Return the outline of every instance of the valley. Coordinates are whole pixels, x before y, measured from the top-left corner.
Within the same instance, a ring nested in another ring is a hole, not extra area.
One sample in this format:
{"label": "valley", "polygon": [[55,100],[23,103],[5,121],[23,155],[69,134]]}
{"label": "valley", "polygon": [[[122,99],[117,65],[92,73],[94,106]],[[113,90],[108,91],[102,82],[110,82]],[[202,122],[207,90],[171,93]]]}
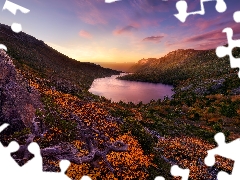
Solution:
{"label": "valley", "polygon": [[[8,26],[1,25],[0,37],[1,43],[5,44],[8,48],[7,54],[1,50],[0,83],[1,94],[0,99],[1,104],[0,119],[1,124],[9,122],[11,127],[2,133],[1,142],[6,146],[10,141],[15,140],[21,145],[21,152],[15,153],[14,157],[21,166],[32,158],[26,148],[30,142],[35,141],[40,145],[44,164],[44,171],[59,171],[58,163],[62,159],[69,159],[72,163],[66,174],[73,179],[80,179],[82,175],[88,175],[93,179],[153,179],[157,176],[163,176],[169,179],[181,179],[170,175],[170,164],[177,164],[181,167],[190,169],[190,179],[216,179],[216,172],[223,170],[230,173],[234,162],[217,156],[217,163],[209,169],[203,162],[206,155],[206,151],[216,146],[214,139],[214,135],[219,132],[223,132],[228,141],[238,138],[240,134],[239,128],[240,122],[240,81],[237,75],[238,70],[229,68],[229,57],[221,58],[216,57],[214,50],[176,50],[159,59],[150,59],[139,62],[131,68],[134,73],[120,78],[125,80],[167,84],[174,86],[174,95],[170,98],[153,100],[148,103],[114,102],[102,96],[94,95],[88,91],[95,79],[120,74],[120,71],[113,70],[91,63],[79,62],[60,53],[33,37],[24,33],[14,34]],[[235,49],[233,53],[239,56],[239,49]],[[28,121],[23,118],[27,117]]]}

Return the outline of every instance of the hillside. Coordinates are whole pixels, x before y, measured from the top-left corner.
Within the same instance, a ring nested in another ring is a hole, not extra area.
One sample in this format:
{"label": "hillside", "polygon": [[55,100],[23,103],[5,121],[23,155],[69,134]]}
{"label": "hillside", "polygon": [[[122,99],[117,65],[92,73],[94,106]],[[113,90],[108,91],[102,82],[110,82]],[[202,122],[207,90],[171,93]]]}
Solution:
{"label": "hillside", "polygon": [[169,84],[177,86],[181,81],[189,79],[190,80],[192,79],[199,80],[221,76],[235,70],[230,70],[228,58],[218,58],[216,55],[215,50],[196,50],[190,49],[184,50],[180,49],[180,50],[173,51],[162,57],[158,59],[151,58],[149,59],[145,59],[141,60],[130,69],[135,73],[133,74],[121,77],[121,79],[137,81],[144,81],[148,82]]}
{"label": "hillside", "polygon": [[[95,78],[109,76],[115,74],[119,74],[119,72],[114,70],[103,68],[100,66],[92,63],[80,62],[70,58],[64,55],[45,44],[44,42],[22,32],[18,33],[14,33],[11,28],[5,25],[0,24],[0,40],[2,44],[6,45],[8,49],[8,53],[13,59],[16,66],[21,70],[28,72],[31,74],[36,73],[37,76],[51,81],[57,88],[61,88],[66,91],[70,90],[75,91],[87,89],[90,87],[92,82]],[[73,87],[70,89],[68,88]]]}
{"label": "hillside", "polygon": [[[132,133],[136,135],[142,143],[144,149],[148,151],[153,152],[158,159],[165,159],[164,161],[155,159],[155,162],[160,168],[162,172],[167,172],[166,168],[168,163],[178,164],[183,168],[190,168],[190,179],[216,179],[216,174],[221,168],[230,173],[232,168],[232,163],[223,158],[218,159],[219,164],[214,166],[210,169],[203,164],[207,149],[215,147],[213,138],[216,133],[221,132],[225,134],[227,141],[239,138],[240,134],[239,128],[240,110],[240,80],[238,76],[238,69],[230,69],[229,57],[219,58],[216,55],[214,50],[206,50],[202,51],[189,49],[191,50],[176,50],[159,59],[144,59],[139,61],[132,69],[135,73],[119,78],[126,80],[170,84],[174,85],[174,94],[171,99],[167,98],[163,100],[152,101],[147,104],[138,103],[136,112],[140,112],[141,116],[134,120],[129,113],[126,119],[126,129],[132,129]],[[150,139],[143,141],[143,136],[135,129],[146,129],[147,127],[150,132],[157,140],[157,146],[152,144],[154,151],[149,148],[151,143]],[[238,48],[234,48],[233,53],[234,57],[239,57],[240,52]],[[156,170],[152,170],[152,174],[156,173]]]}

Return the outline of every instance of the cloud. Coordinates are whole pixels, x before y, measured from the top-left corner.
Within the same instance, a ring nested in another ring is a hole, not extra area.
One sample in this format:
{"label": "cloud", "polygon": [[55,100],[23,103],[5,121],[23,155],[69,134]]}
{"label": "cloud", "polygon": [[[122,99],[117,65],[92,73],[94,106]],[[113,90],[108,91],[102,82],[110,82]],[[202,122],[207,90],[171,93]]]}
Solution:
{"label": "cloud", "polygon": [[[228,43],[227,40],[226,33],[223,33],[222,30],[212,30],[214,31],[207,32],[197,35],[186,38],[181,41],[179,41],[179,44],[185,44],[185,45],[189,44],[194,44],[194,47],[192,48],[203,50],[210,49],[214,49],[219,46]],[[234,34],[233,39],[236,39],[240,37],[240,28],[238,24],[235,24],[231,26],[233,30]]]}
{"label": "cloud", "polygon": [[[183,41],[189,43],[193,42],[210,41],[224,41],[228,40],[226,38],[226,34],[222,32],[222,28],[221,30],[219,29],[220,30],[215,30],[208,32],[203,33],[198,35],[192,36],[188,38],[187,38]],[[230,28],[231,26],[234,32],[234,38],[238,37],[240,34],[240,26],[237,24],[235,23],[230,26]]]}
{"label": "cloud", "polygon": [[107,22],[106,18],[108,14],[107,12],[103,10],[103,6],[104,2],[94,1],[76,0],[74,0],[77,8],[77,10],[76,12],[79,19],[85,23],[93,25],[100,24],[107,24]]}
{"label": "cloud", "polygon": [[142,40],[142,41],[147,42],[152,42],[159,43],[164,36],[149,36],[151,37],[147,37]]}
{"label": "cloud", "polygon": [[130,33],[137,30],[137,28],[133,26],[129,25],[130,26],[126,26],[120,29],[118,29],[114,30],[113,34],[118,35],[123,34]]}
{"label": "cloud", "polygon": [[198,42],[203,40],[207,40],[216,39],[224,38],[224,35],[220,32],[222,31],[217,30],[213,30],[215,31],[212,31],[198,35],[193,36],[189,38],[185,39],[185,42]]}
{"label": "cloud", "polygon": [[79,36],[86,38],[92,38],[92,36],[89,32],[82,30],[79,32]]}
{"label": "cloud", "polygon": [[159,0],[131,0],[130,2],[131,6],[138,10],[150,13],[155,12],[166,12],[166,11],[175,9],[175,5],[176,1],[174,0],[163,1]]}

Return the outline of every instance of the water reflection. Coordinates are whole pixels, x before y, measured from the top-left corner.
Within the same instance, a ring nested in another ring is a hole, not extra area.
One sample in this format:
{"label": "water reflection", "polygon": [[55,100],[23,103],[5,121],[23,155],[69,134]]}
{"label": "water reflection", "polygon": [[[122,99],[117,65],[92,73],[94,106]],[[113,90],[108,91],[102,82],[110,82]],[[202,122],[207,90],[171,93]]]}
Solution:
{"label": "water reflection", "polygon": [[[116,102],[122,101],[127,102],[132,102],[137,103],[141,101],[144,103],[148,103],[149,102],[153,99],[155,100],[159,99],[163,99],[165,95],[166,96],[170,97],[173,95],[172,86],[160,84],[147,83],[143,82],[138,82],[119,80],[115,78],[119,76],[120,75],[112,75],[114,76],[103,78],[101,78],[95,79],[89,91],[90,92],[96,95],[103,96]],[[120,74],[123,75],[125,74]]]}

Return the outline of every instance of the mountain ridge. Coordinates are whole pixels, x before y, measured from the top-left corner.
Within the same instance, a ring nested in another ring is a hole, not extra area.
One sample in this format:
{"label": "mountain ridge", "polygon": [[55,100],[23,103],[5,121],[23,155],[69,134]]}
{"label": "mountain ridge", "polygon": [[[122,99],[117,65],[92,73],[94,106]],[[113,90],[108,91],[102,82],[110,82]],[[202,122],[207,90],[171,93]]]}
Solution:
{"label": "mountain ridge", "polygon": [[[208,50],[200,50],[188,49],[184,50],[180,49],[171,52],[164,56],[160,58],[155,58],[145,59],[143,64],[141,60],[135,65],[130,69],[135,73],[125,76],[118,78],[120,79],[134,81],[132,80],[139,81],[158,83],[170,84],[175,86],[183,80],[198,78],[202,77],[207,78],[213,77],[211,75],[217,76],[221,76],[221,74],[226,74],[231,71],[229,65],[229,59],[226,57],[222,58],[218,58],[216,55],[215,50],[212,49]],[[217,66],[221,69],[217,69],[216,67]]]}
{"label": "mountain ridge", "polygon": [[80,89],[86,89],[90,88],[92,82],[95,78],[99,77],[110,76],[114,74],[119,74],[120,72],[106,68],[102,68],[102,67],[93,63],[80,62],[69,57],[59,52],[46,44],[42,41],[37,39],[34,37],[23,32],[17,33],[12,32],[11,28],[6,25],[0,24],[0,40],[2,44],[6,45],[8,49],[8,53],[14,61],[16,67],[22,70],[27,70],[37,71],[39,76],[44,77],[48,79],[54,79],[54,81],[58,81],[59,77],[74,84]]}

